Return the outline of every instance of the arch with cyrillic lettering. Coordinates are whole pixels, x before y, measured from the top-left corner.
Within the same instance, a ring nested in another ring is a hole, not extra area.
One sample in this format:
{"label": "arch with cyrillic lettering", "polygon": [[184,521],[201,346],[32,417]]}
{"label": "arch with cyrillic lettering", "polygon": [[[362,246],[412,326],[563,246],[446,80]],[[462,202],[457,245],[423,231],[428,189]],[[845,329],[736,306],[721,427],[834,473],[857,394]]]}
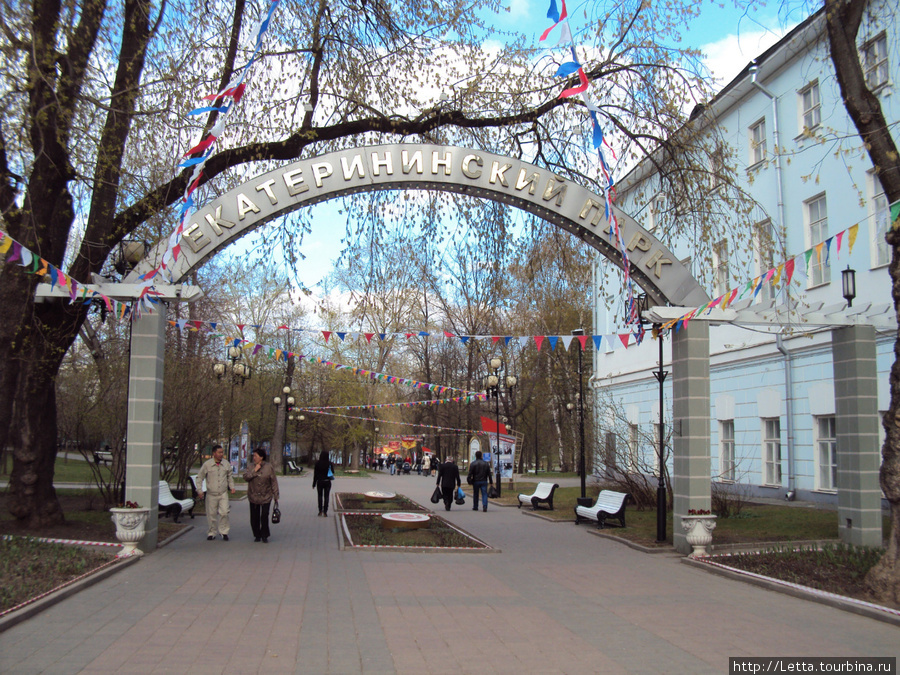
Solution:
{"label": "arch with cyrillic lettering", "polygon": [[[604,197],[528,162],[475,149],[423,144],[398,144],[350,149],[298,161],[249,180],[196,211],[185,224],[179,259],[168,267],[173,282],[180,282],[217,252],[256,227],[296,209],[349,194],[381,190],[422,189],[460,193],[515,206],[551,222],[586,242],[620,267],[622,263],[619,247],[610,229]],[[614,207],[633,277],[655,305],[700,306],[710,298],[689,271],[668,248],[626,214]],[[133,283],[138,276],[157,267],[169,242],[161,241],[125,280]]]}

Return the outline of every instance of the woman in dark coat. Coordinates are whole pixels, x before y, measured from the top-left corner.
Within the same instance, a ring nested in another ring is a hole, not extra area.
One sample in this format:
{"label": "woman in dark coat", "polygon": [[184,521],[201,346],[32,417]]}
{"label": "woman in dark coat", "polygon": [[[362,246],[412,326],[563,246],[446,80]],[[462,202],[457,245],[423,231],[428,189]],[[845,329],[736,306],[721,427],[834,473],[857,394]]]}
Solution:
{"label": "woman in dark coat", "polygon": [[445,506],[445,510],[449,511],[453,502],[457,488],[461,486],[461,482],[459,470],[454,457],[450,456],[447,461],[440,465],[437,478],[437,484],[440,485],[443,499]]}
{"label": "woman in dark coat", "polygon": [[328,451],[322,450],[314,468],[313,487],[318,489],[318,504],[319,516],[327,517],[327,512],[334,473],[334,467],[329,458]]}
{"label": "woman in dark coat", "polygon": [[248,466],[243,475],[248,484],[248,500],[250,504],[251,526],[255,542],[267,543],[270,535],[269,522],[269,513],[270,505],[273,499],[277,504],[279,496],[277,477],[272,465],[266,461],[267,457],[264,449],[258,448],[252,452],[252,466]]}

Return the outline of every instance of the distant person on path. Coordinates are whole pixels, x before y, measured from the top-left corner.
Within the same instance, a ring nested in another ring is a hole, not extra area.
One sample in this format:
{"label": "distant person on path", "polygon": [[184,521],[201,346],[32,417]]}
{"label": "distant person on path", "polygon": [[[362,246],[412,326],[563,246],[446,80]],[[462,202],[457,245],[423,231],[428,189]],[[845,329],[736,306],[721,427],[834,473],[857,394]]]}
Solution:
{"label": "distant person on path", "polygon": [[[208,533],[207,540],[214,540],[217,534],[221,534],[224,541],[229,541],[230,524],[229,519],[230,506],[227,492],[234,494],[235,490],[231,464],[223,462],[224,450],[220,444],[213,447],[212,457],[203,464],[197,476],[198,496],[202,500],[206,494],[205,506],[208,523]],[[204,479],[208,487],[205,494],[202,489]]]}
{"label": "distant person on path", "polygon": [[327,511],[330,498],[330,493],[334,476],[334,466],[330,460],[327,450],[322,450],[314,468],[313,487],[317,489],[319,516],[327,517]]}
{"label": "distant person on path", "polygon": [[390,475],[395,475],[396,471],[396,459],[394,454],[391,454],[388,459],[388,462]]}
{"label": "distant person on path", "polygon": [[487,487],[489,483],[492,485],[492,476],[490,464],[483,460],[483,455],[480,450],[475,452],[475,459],[470,465],[467,477],[467,482],[473,486],[473,510],[478,511],[478,504],[479,490],[482,494],[483,511],[487,512],[488,499]]}
{"label": "distant person on path", "polygon": [[440,486],[446,510],[450,512],[457,488],[461,486],[460,473],[453,456],[448,456],[447,461],[440,465],[436,483]]}
{"label": "distant person on path", "polygon": [[267,543],[270,535],[269,522],[270,503],[274,499],[277,505],[279,497],[279,490],[276,472],[270,463],[266,461],[267,457],[264,449],[258,448],[252,452],[252,460],[253,466],[248,466],[243,475],[248,484],[248,500],[250,504],[250,514],[251,526],[255,542]]}

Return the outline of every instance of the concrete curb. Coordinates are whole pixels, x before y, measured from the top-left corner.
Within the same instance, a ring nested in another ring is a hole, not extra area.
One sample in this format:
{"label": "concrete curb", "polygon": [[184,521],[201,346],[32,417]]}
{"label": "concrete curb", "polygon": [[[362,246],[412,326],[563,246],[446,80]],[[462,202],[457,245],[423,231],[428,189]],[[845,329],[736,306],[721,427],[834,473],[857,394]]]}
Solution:
{"label": "concrete curb", "polygon": [[0,633],[5,631],[69,597],[140,561],[140,556],[132,556],[132,557],[120,559],[114,564],[104,568],[82,579],[63,587],[58,590],[7,615],[0,620]]}
{"label": "concrete curb", "polygon": [[[725,577],[731,580],[741,581],[769,590],[825,605],[895,625],[900,626],[900,612],[896,612],[887,608],[881,609],[876,605],[851,598],[804,587],[760,575],[751,576],[744,572],[730,568],[722,567],[723,562],[698,560],[688,556],[681,559],[682,563]],[[708,564],[713,562],[718,564]]]}
{"label": "concrete curb", "polygon": [[189,525],[178,532],[171,535],[161,542],[158,542],[157,549],[161,548],[169,544],[194,529],[194,525]]}
{"label": "concrete curb", "polygon": [[596,529],[588,530],[591,535],[605,539],[614,541],[623,544],[630,548],[649,554],[669,554],[675,556],[681,556],[672,546],[660,547],[649,547],[636,543],[622,537],[618,537],[614,535],[610,535]]}

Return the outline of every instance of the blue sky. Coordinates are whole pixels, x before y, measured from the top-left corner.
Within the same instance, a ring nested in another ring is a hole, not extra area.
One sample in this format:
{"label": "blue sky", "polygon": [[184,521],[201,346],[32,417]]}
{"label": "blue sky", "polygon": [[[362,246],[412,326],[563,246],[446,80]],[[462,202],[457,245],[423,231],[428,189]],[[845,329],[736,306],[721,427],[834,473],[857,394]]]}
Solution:
{"label": "blue sky", "polygon": [[[705,2],[700,14],[684,32],[686,44],[699,49],[708,55],[707,65],[722,86],[736,76],[750,60],[776,42],[805,15],[787,16],[789,23],[786,27],[778,12],[785,5],[754,3],[752,9],[745,11],[726,1],[724,5],[713,2]],[[319,281],[331,271],[333,261],[340,251],[344,228],[335,225],[344,221],[344,216],[337,213],[342,206],[338,200],[314,206],[312,232],[304,238],[303,253],[307,258],[298,265],[297,274],[302,283],[315,291]],[[546,16],[549,0],[508,0],[509,13],[501,17],[504,26],[533,35],[536,45],[540,34],[550,23]],[[568,6],[572,30],[576,33],[582,26],[577,23],[583,20],[583,4],[570,1]]]}

